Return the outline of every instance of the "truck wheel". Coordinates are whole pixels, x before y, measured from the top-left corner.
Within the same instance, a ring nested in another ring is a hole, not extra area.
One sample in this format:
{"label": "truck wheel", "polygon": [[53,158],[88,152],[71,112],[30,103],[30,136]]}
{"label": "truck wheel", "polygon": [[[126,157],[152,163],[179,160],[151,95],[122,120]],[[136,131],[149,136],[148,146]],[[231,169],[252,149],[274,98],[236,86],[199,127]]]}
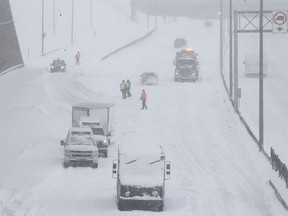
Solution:
{"label": "truck wheel", "polygon": [[98,168],[98,163],[93,163],[92,166],[92,168]]}
{"label": "truck wheel", "polygon": [[69,167],[69,163],[65,162],[62,163],[64,164],[62,164],[65,169]]}
{"label": "truck wheel", "polygon": [[164,205],[162,203],[161,205],[157,207],[157,211],[160,212],[162,212],[164,208]]}
{"label": "truck wheel", "polygon": [[103,156],[105,158],[109,157],[108,156],[108,151],[104,151]]}
{"label": "truck wheel", "polygon": [[118,202],[118,210],[120,211],[124,211],[125,210],[122,203]]}

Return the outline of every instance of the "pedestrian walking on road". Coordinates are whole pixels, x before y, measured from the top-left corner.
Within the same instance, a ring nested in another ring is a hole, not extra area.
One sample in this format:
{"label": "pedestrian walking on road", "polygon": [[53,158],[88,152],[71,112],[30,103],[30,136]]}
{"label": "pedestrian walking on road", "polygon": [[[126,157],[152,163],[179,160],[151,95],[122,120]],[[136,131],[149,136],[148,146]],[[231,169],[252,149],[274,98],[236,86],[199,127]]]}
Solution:
{"label": "pedestrian walking on road", "polygon": [[79,65],[80,61],[80,56],[81,58],[80,52],[78,51],[75,56],[76,61],[76,65]]}
{"label": "pedestrian walking on road", "polygon": [[126,99],[126,93],[127,89],[126,85],[125,80],[123,80],[120,85],[120,90],[122,93],[122,99]]}
{"label": "pedestrian walking on road", "polygon": [[141,95],[140,100],[142,100],[142,108],[140,109],[148,109],[146,104],[147,96],[146,92],[143,88],[142,91]]}
{"label": "pedestrian walking on road", "polygon": [[130,89],[131,91],[131,83],[129,79],[128,79],[126,83],[127,91],[127,96],[130,97],[132,96]]}

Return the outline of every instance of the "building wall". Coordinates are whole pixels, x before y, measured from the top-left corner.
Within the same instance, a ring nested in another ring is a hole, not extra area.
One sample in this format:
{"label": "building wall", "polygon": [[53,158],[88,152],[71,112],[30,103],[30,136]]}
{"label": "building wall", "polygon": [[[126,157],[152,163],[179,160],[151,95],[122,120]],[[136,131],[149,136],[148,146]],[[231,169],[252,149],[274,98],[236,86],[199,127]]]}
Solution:
{"label": "building wall", "polygon": [[10,7],[9,0],[0,0],[0,74],[1,74],[13,68],[23,66],[23,61],[18,41],[17,34],[15,28],[13,19]]}

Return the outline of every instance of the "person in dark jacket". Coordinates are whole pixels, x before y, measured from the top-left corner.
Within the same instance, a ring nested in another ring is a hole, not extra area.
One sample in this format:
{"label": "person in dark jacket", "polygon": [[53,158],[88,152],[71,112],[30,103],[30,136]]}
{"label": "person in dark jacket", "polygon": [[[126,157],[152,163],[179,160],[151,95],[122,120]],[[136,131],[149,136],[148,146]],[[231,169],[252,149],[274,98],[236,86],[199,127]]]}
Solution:
{"label": "person in dark jacket", "polygon": [[129,97],[133,96],[132,95],[130,90],[131,88],[131,83],[129,79],[128,79],[126,83],[127,95]]}
{"label": "person in dark jacket", "polygon": [[142,100],[142,108],[140,109],[148,109],[146,104],[147,96],[146,92],[143,88],[142,91],[141,95],[140,100]]}

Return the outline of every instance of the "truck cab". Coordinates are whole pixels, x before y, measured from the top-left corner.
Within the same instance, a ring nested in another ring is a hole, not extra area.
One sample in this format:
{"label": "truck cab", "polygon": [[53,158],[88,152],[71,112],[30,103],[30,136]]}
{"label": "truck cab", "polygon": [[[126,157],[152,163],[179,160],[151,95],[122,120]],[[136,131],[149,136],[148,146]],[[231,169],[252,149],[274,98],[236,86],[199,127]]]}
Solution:
{"label": "truck cab", "polygon": [[177,52],[176,51],[176,56],[174,62],[175,67],[175,71],[174,78],[175,82],[180,81],[196,81],[199,77],[199,62],[197,58],[198,54],[196,53],[191,49],[182,49],[181,51]]}
{"label": "truck cab", "polygon": [[156,211],[163,211],[164,206],[165,184],[165,180],[170,179],[170,162],[165,161],[165,155],[161,146],[154,146],[142,148],[138,145],[121,145],[118,149],[118,159],[113,160],[113,170],[112,172],[113,178],[117,179],[117,203],[119,211],[128,210],[132,210],[136,209]]}
{"label": "truck cab", "polygon": [[84,128],[74,127],[69,129],[67,136],[65,140],[61,140],[60,144],[65,147],[64,148],[64,157],[63,164],[64,168],[68,168],[70,165],[77,166],[89,165],[93,168],[97,168],[98,166],[98,148],[95,140],[94,140],[92,132],[90,128]]}
{"label": "truck cab", "polygon": [[93,135],[97,143],[98,151],[99,151],[99,155],[103,157],[108,157],[108,139],[105,134],[103,127],[101,123],[97,118],[93,117],[85,116],[81,116],[79,122],[79,127],[87,127],[91,128]]}

